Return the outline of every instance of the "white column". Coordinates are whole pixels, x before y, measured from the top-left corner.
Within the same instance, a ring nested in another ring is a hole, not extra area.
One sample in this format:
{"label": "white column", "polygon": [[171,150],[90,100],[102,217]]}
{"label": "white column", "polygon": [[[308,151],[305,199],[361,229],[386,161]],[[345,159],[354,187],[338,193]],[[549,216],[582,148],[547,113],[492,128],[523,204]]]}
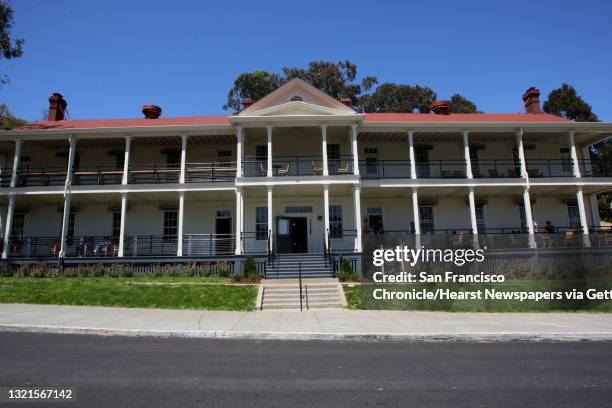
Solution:
{"label": "white column", "polygon": [[516,137],[518,154],[519,158],[520,166],[520,177],[527,179],[528,177],[525,158],[523,143],[523,130],[519,129],[516,133]]}
{"label": "white column", "polygon": [[179,194],[178,222],[177,245],[177,256],[183,256],[183,237],[184,215],[184,195],[185,193],[181,191]]}
{"label": "white column", "polygon": [[[273,234],[274,227],[273,206],[273,187],[268,185],[267,190],[267,210],[268,228],[268,232],[270,235]],[[270,249],[272,249],[273,244],[273,240],[270,240]]]}
{"label": "white column", "polygon": [[22,140],[18,138],[15,142],[15,147],[13,163],[13,167],[12,171],[10,187],[14,187],[16,186],[17,178],[17,173],[19,168],[22,146]]}
{"label": "white column", "polygon": [[361,214],[360,191],[360,186],[353,186],[354,198],[354,223],[356,231],[355,245],[354,247],[356,252],[361,253],[362,251],[362,233]]}
{"label": "white column", "polygon": [[569,146],[571,161],[572,159],[573,176],[577,178],[580,178],[581,176],[577,153],[575,143],[574,136],[574,132],[575,131],[571,130],[568,132],[569,140]]}
{"label": "white column", "polygon": [[67,169],[67,174],[65,184],[66,188],[70,188],[73,178],[73,173],[74,159],[76,152],[76,137],[70,134],[69,139],[69,149]]}
{"label": "white column", "polygon": [[587,221],[585,208],[584,203],[583,190],[581,186],[577,187],[577,200],[579,212],[580,220],[582,231],[583,234],[588,235],[588,225]]}
{"label": "white column", "polygon": [[236,153],[237,165],[236,177],[242,177],[242,167],[243,145],[243,128],[241,127],[237,127],[236,129],[237,145]]}
{"label": "white column", "polygon": [[474,188],[470,187],[468,195],[469,202],[469,206],[471,225],[473,234],[476,235],[478,234],[478,230],[476,212],[475,199],[475,195]]}
{"label": "white column", "polygon": [[581,176],[583,172],[587,175],[594,175],[593,173],[591,161],[591,146],[585,146],[582,150],[582,157],[583,163],[581,172]]}
{"label": "white column", "polygon": [[236,212],[235,219],[236,217],[235,234],[235,238],[236,242],[235,249],[235,255],[242,255],[241,246],[241,235],[242,219],[241,221],[242,215],[242,191],[240,187],[237,187],[235,191],[236,191]]}
{"label": "white column", "polygon": [[70,214],[71,200],[70,193],[65,193],[64,198],[64,206],[63,213],[61,234],[60,241],[60,246],[59,257],[64,259],[65,255],[66,237],[68,232],[69,214]]}
{"label": "white column", "polygon": [[69,145],[70,143],[68,158],[67,173],[64,190],[64,208],[63,213],[59,257],[64,258],[65,256],[66,238],[68,231],[69,216],[71,211],[71,192],[70,190],[72,179],[74,161],[74,157],[76,152],[76,139],[73,135],[69,135]]}
{"label": "white column", "polygon": [[408,133],[409,151],[410,168],[411,178],[416,180],[417,176],[415,159],[414,144],[413,135],[413,131],[409,131]]}
{"label": "white column", "polygon": [[129,163],[130,159],[131,141],[131,136],[126,136],[125,139],[125,150],[124,154],[123,175],[122,182],[123,186],[128,184],[129,176]]}
{"label": "white column", "polygon": [[4,245],[2,253],[2,259],[7,259],[10,246],[10,242],[12,230],[12,224],[14,212],[15,204],[15,195],[11,195],[9,198],[9,203],[5,222]]}
{"label": "white column", "polygon": [[351,152],[353,159],[353,175],[359,175],[359,167],[358,146],[357,138],[358,134],[358,130],[357,125],[351,125]]}
{"label": "white column", "polygon": [[531,203],[528,186],[524,188],[523,195],[524,207],[525,213],[525,217],[527,225],[529,237],[529,243],[530,247],[534,248],[536,246],[532,213]]}
{"label": "white column", "polygon": [[121,206],[120,227],[119,244],[118,257],[124,257],[125,235],[126,214],[127,210],[127,193],[122,193],[121,198]]}
{"label": "white column", "polygon": [[463,131],[464,156],[465,157],[466,167],[466,175],[468,179],[472,179],[473,177],[469,144],[469,138],[468,140],[469,135],[468,131]]}
{"label": "white column", "polygon": [[328,169],[327,145],[327,125],[321,125],[322,135],[322,146],[323,168],[323,175],[326,176],[329,174]]}
{"label": "white column", "polygon": [[186,169],[186,165],[187,143],[187,135],[182,133],[181,138],[181,155],[180,170],[180,174],[179,183],[183,184],[185,183]]}
{"label": "white column", "polygon": [[273,176],[272,169],[272,138],[273,126],[267,126],[267,177],[271,177]]}
{"label": "white column", "polygon": [[329,230],[330,226],[329,217],[329,185],[324,185],[324,235],[327,248],[329,248]]}
{"label": "white column", "polygon": [[421,231],[420,230],[420,220],[419,211],[418,196],[417,189],[413,187],[412,194],[413,218],[414,226],[416,235],[420,235]]}

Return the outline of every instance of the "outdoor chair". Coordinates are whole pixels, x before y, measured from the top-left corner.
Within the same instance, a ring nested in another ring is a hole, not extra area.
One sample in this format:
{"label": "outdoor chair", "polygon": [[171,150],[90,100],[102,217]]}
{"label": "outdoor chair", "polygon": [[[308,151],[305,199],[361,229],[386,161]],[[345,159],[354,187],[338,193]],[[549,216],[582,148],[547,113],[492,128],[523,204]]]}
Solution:
{"label": "outdoor chair", "polygon": [[277,170],[279,176],[287,176],[289,175],[290,165],[291,164],[287,163],[286,166],[279,168],[278,171]]}
{"label": "outdoor chair", "polygon": [[321,164],[318,164],[313,161],[312,164],[313,170],[313,174],[316,175],[322,175],[323,173],[323,168]]}
{"label": "outdoor chair", "polygon": [[350,165],[347,161],[346,165],[341,167],[337,168],[337,173],[342,175],[346,175],[350,174]]}
{"label": "outdoor chair", "polygon": [[267,176],[267,169],[264,167],[263,162],[259,162],[260,171],[260,175],[264,177]]}

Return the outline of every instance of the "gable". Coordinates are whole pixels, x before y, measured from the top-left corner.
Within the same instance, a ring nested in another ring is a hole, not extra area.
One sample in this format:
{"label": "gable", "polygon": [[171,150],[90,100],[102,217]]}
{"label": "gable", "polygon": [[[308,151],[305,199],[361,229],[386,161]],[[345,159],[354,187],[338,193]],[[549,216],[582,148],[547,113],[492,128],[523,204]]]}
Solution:
{"label": "gable", "polygon": [[308,84],[304,81],[296,78],[276,90],[239,113],[239,116],[260,116],[283,115],[339,115],[356,114],[355,110],[347,106],[312,86]]}

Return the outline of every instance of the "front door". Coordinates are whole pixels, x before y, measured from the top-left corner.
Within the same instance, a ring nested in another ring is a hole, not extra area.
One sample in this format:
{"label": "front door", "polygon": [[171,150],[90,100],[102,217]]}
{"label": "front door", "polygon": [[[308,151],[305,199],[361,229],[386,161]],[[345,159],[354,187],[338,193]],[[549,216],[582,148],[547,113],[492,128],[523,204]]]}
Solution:
{"label": "front door", "polygon": [[228,210],[218,210],[215,223],[215,231],[216,235],[215,244],[215,255],[221,255],[232,254],[234,247],[234,240],[231,234],[232,230],[232,221],[231,212]]}
{"label": "front door", "polygon": [[308,236],[307,219],[306,217],[277,217],[277,229],[276,248],[279,253],[304,253],[308,251],[307,236]]}

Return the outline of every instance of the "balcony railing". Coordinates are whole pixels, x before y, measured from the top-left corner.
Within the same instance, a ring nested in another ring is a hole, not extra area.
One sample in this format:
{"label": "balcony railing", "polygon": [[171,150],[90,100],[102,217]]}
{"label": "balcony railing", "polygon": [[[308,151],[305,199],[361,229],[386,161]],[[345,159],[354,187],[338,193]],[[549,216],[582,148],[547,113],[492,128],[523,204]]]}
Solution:
{"label": "balcony railing", "polygon": [[203,163],[186,163],[186,170],[185,181],[190,183],[201,182],[232,181],[235,179],[237,170],[236,162],[207,162]]}
{"label": "balcony railing", "polygon": [[400,178],[411,178],[411,168],[409,160],[367,160],[360,160],[359,167],[360,165],[360,172],[361,178],[366,179]]}
{"label": "balcony railing", "polygon": [[472,172],[474,178],[516,178],[520,177],[520,164],[519,164],[513,160],[479,160],[477,161],[472,161]]}
{"label": "balcony railing", "polygon": [[169,183],[178,183],[180,175],[180,165],[141,164],[131,164],[129,167],[129,184],[146,184]]}
{"label": "balcony railing", "polygon": [[235,247],[235,234],[214,234],[187,234],[183,236],[183,256],[209,256],[234,255]]}
{"label": "balcony railing", "polygon": [[573,161],[570,159],[527,159],[526,162],[528,176],[531,178],[548,177],[573,177]]}
{"label": "balcony railing", "polygon": [[73,185],[106,185],[121,184],[123,175],[123,169],[116,166],[80,166],[79,168],[74,170],[73,177]]}
{"label": "balcony railing", "polygon": [[584,177],[612,177],[612,165],[609,161],[601,160],[580,160],[579,162],[581,175]]}
{"label": "balcony railing", "polygon": [[[323,161],[322,156],[274,156],[272,163],[272,176],[319,176],[323,175]],[[353,159],[352,155],[344,155],[337,159],[328,159],[328,175],[348,175],[353,174]],[[267,177],[267,160],[262,158],[247,157],[243,163],[244,175],[247,177]]]}

